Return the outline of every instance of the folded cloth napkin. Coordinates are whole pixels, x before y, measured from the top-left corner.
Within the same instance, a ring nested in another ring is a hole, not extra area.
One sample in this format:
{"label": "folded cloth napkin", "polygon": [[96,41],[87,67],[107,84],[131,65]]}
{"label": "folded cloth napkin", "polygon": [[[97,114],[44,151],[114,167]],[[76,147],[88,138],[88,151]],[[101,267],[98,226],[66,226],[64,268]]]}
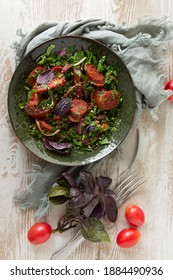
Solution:
{"label": "folded cloth napkin", "polygon": [[[136,88],[137,97],[138,111],[142,108],[147,107],[150,111],[153,118],[157,120],[157,111],[159,106],[172,92],[163,90],[166,79],[166,72],[167,60],[166,51],[167,41],[172,39],[173,23],[166,18],[150,19],[144,17],[136,23],[130,26],[126,24],[117,25],[101,19],[97,19],[79,20],[71,22],[45,22],[36,27],[33,31],[25,35],[18,31],[18,33],[21,37],[20,41],[13,44],[16,54],[16,66],[20,62],[23,57],[34,48],[44,42],[62,35],[76,35],[86,37],[97,40],[108,46],[120,56],[125,63],[129,70]],[[43,163],[34,166],[33,177],[28,187],[24,190],[17,193],[14,198],[16,204],[23,209],[27,209],[31,207],[36,207],[37,209],[35,216],[36,220],[43,219],[48,211],[49,205],[47,198],[47,192],[51,187],[56,177],[66,170],[75,171],[76,169],[70,168],[49,163],[41,162]]]}

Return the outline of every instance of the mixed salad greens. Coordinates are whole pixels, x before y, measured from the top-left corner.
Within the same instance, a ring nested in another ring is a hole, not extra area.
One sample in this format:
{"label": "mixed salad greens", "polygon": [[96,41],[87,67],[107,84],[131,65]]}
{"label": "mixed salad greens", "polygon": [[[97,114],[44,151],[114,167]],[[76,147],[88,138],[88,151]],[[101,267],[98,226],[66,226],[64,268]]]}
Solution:
{"label": "mixed salad greens", "polygon": [[27,77],[25,87],[27,96],[27,100],[25,104],[20,104],[20,108],[25,110],[28,115],[33,119],[33,123],[30,127],[33,135],[44,143],[46,149],[61,154],[67,154],[72,148],[82,152],[84,150],[92,151],[96,146],[109,144],[109,136],[112,131],[116,130],[119,124],[118,112],[122,98],[117,89],[118,80],[116,70],[111,66],[106,64],[106,57],[102,56],[99,60],[91,51],[75,50],[73,47],[60,50],[59,52],[53,51],[56,45],[50,45],[47,49],[44,54],[40,55],[36,61],[37,65]]}

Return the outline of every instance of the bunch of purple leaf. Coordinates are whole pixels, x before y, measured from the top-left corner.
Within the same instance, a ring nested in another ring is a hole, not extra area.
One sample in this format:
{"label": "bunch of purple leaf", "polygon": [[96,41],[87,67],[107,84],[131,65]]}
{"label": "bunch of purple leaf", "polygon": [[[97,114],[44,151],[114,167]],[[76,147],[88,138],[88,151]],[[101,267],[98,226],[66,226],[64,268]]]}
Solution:
{"label": "bunch of purple leaf", "polygon": [[57,228],[52,231],[57,232],[62,232],[70,229],[75,227],[79,227],[80,231],[84,238],[94,242],[106,241],[110,241],[109,236],[103,224],[100,220],[104,217],[107,217],[108,220],[113,223],[117,220],[118,210],[115,199],[114,200],[115,193],[109,188],[112,182],[112,178],[101,176],[95,177],[89,172],[85,171],[81,171],[77,179],[72,173],[64,173],[59,177],[57,179],[56,184],[49,190],[48,197],[51,203],[56,204],[61,204],[66,203],[66,211],[64,215],[58,220]]}

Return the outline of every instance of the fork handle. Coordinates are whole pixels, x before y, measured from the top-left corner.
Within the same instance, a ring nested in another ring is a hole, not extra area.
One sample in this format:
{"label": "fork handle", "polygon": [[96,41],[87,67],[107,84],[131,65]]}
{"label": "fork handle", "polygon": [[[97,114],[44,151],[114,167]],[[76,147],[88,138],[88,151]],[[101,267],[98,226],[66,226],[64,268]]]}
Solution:
{"label": "fork handle", "polygon": [[76,235],[74,235],[74,237],[62,248],[56,252],[52,255],[51,260],[61,260],[65,259],[64,260],[68,258],[71,254],[71,253],[75,251],[78,246],[84,241],[84,237],[81,235],[79,231],[78,231]]}

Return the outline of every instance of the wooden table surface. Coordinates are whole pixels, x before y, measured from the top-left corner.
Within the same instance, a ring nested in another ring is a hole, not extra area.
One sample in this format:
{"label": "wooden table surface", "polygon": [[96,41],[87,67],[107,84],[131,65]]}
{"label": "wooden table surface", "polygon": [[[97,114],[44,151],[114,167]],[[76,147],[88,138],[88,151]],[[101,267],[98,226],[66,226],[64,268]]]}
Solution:
{"label": "wooden table surface", "polygon": [[[14,55],[11,46],[15,40],[19,39],[15,31],[21,27],[24,32],[28,32],[41,23],[49,20],[56,21],[95,18],[101,18],[117,24],[124,22],[132,24],[145,15],[156,17],[166,16],[173,21],[173,0],[167,0],[96,0],[13,0],[0,0],[0,16],[1,20],[0,41],[0,93],[1,97],[0,108],[0,125],[1,129],[0,138],[0,155],[1,159],[0,168],[0,259],[28,260],[33,259],[49,259],[56,248],[59,238],[52,237],[48,242],[41,246],[31,246],[26,239],[27,231],[33,223],[34,210],[20,211],[13,203],[13,196],[17,190],[27,188],[27,174],[31,169],[33,163],[38,163],[37,157],[32,155],[17,139],[10,124],[7,109],[7,100],[8,86],[15,68]],[[144,187],[134,194],[120,209],[117,223],[108,227],[111,240],[110,244],[101,243],[95,244],[85,240],[69,258],[78,260],[83,259],[109,259],[113,260],[130,259],[147,259],[173,259],[173,152],[173,102],[167,101],[160,106],[158,121],[154,122],[146,109],[138,119],[136,125],[140,130],[140,144],[137,158],[133,168],[138,168],[139,172],[148,180]],[[125,250],[118,247],[115,241],[118,231],[127,225],[124,216],[124,210],[131,202],[143,207],[146,217],[146,222],[140,230],[141,234],[141,239],[138,245],[132,248]],[[168,79],[173,78],[173,46],[170,42],[168,46],[168,54],[167,75]],[[113,173],[116,159],[113,157],[103,164],[98,171],[108,175]],[[52,207],[49,212],[47,219],[51,224],[56,225],[56,208]]]}

